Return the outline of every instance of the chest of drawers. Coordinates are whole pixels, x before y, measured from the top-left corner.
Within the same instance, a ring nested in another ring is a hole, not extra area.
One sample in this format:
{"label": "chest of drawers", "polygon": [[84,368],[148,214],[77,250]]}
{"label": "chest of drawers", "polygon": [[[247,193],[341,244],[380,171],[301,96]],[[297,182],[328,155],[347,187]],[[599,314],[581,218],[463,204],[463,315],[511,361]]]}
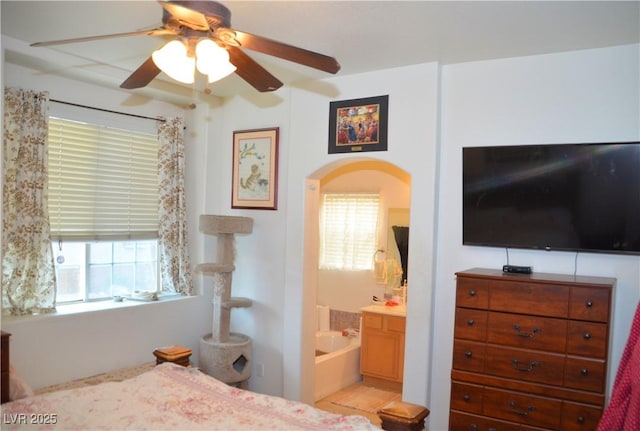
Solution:
{"label": "chest of drawers", "polygon": [[10,334],[3,331],[1,333],[0,361],[1,375],[0,389],[1,391],[1,398],[0,402],[3,403],[10,401],[10,362],[10,347],[9,340]]}
{"label": "chest of drawers", "polygon": [[476,268],[457,273],[456,302],[451,397],[450,430],[482,431],[525,430],[543,430],[584,431],[595,430],[604,407],[611,327],[610,322],[615,279],[600,277],[584,277],[553,274],[506,274],[497,270]]}

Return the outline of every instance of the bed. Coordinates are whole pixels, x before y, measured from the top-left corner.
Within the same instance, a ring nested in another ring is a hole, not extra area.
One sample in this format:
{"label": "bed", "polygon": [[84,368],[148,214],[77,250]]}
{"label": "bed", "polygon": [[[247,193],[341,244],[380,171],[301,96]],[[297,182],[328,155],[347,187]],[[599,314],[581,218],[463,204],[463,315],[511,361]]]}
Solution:
{"label": "bed", "polygon": [[261,394],[229,386],[201,372],[197,368],[183,367],[170,362],[165,362],[138,376],[119,382],[113,382],[37,395],[2,404],[2,429],[7,430],[28,428],[94,430],[112,429],[195,430],[325,430],[380,430],[363,416],[344,416],[320,410],[306,404],[278,397]]}

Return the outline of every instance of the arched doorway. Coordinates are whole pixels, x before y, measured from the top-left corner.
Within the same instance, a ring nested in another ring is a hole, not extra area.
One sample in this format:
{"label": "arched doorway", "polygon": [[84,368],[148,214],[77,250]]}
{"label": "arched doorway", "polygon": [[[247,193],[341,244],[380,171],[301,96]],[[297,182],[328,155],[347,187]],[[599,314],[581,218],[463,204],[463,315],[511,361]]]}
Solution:
{"label": "arched doorway", "polygon": [[[341,316],[359,313],[360,308],[369,305],[373,294],[382,297],[386,286],[375,283],[372,272],[365,274],[353,274],[325,273],[318,269],[319,231],[319,219],[320,197],[323,192],[379,192],[381,197],[381,207],[379,235],[381,247],[388,247],[391,242],[391,225],[399,210],[406,210],[407,216],[410,211],[411,179],[409,174],[397,166],[386,161],[372,158],[359,158],[355,159],[340,160],[322,167],[310,175],[306,180],[305,195],[304,284],[305,303],[318,304],[318,298]],[[303,392],[313,391],[315,384],[313,377],[315,370],[314,340],[315,322],[311,325],[307,322],[302,344],[303,372]],[[341,286],[340,291],[332,290],[329,286]],[[314,319],[314,315],[305,316],[305,319]]]}

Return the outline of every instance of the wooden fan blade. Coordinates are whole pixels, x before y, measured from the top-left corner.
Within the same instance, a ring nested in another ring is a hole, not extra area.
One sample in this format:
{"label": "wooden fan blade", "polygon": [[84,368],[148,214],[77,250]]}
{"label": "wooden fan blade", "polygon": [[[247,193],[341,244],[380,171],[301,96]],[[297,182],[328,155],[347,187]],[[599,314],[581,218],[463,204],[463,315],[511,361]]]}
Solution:
{"label": "wooden fan blade", "polygon": [[144,35],[154,36],[173,35],[179,34],[179,32],[175,30],[162,28],[141,31],[129,32],[87,37],[40,42],[33,43],[29,46],[40,47],[57,45],[75,43],[91,41],[114,38]]}
{"label": "wooden fan blade", "polygon": [[132,89],[144,87],[150,83],[161,71],[156,65],[150,56],[146,61],[125,80],[120,86],[120,88],[128,89]]}
{"label": "wooden fan blade", "polygon": [[236,34],[236,39],[242,47],[290,61],[320,70],[334,74],[340,70],[340,66],[335,58],[304,49],[296,47],[273,40],[233,29]]}
{"label": "wooden fan blade", "polygon": [[276,90],[284,84],[252,59],[240,49],[236,47],[230,46],[227,47],[229,54],[231,63],[237,68],[236,73],[243,79],[259,91],[262,92],[268,92]]}

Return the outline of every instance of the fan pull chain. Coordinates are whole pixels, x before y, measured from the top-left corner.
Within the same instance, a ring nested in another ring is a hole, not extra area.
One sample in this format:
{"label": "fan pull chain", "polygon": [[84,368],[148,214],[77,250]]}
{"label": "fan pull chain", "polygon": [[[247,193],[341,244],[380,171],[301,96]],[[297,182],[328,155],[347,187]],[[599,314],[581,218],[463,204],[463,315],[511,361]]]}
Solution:
{"label": "fan pull chain", "polygon": [[62,242],[61,238],[58,242],[58,246],[59,250],[58,251],[58,255],[56,259],[56,262],[59,264],[63,264],[65,261],[65,259],[62,253]]}
{"label": "fan pull chain", "polygon": [[196,86],[196,79],[194,79],[194,81],[191,86],[192,88],[192,102],[188,105],[188,109],[194,110],[196,107],[196,93],[197,95]]}

